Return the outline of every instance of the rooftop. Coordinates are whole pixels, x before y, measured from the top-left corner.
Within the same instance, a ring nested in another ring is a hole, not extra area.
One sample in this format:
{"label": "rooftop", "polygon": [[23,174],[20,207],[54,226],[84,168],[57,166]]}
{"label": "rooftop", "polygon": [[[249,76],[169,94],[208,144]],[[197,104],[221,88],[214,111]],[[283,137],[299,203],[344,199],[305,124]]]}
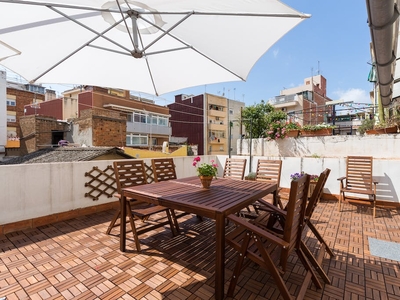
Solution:
{"label": "rooftop", "polygon": [[[180,218],[181,234],[173,238],[169,229],[160,228],[141,237],[142,253],[136,253],[132,236],[128,232],[127,253],[119,252],[118,228],[113,229],[113,235],[104,234],[115,211],[110,210],[77,218],[0,236],[0,296],[8,300],[25,298],[36,299],[213,299],[214,287],[214,222],[206,218],[202,221],[190,215]],[[315,210],[312,221],[333,250],[335,257],[330,258],[326,255],[323,262],[323,267],[332,281],[332,285],[324,284],[322,290],[316,290],[313,284],[308,290],[304,299],[400,299],[399,281],[400,271],[400,261],[387,259],[371,254],[369,238],[400,243],[399,227],[400,215],[398,210],[377,210],[377,218],[373,219],[370,209],[347,204],[338,213],[336,201],[322,200]],[[236,299],[278,299],[279,293],[268,273],[251,263],[241,276],[235,295]],[[294,256],[288,268],[288,280],[292,293],[298,288],[298,278],[305,272]],[[235,261],[234,253],[227,245],[225,285],[227,290]],[[312,250],[316,241],[315,237],[307,230],[306,242]],[[388,255],[387,249],[382,249],[379,255]]]}
{"label": "rooftop", "polygon": [[93,160],[100,157],[104,155],[109,155],[113,154],[121,157],[122,158],[129,159],[133,157],[127,154],[122,150],[116,147],[57,147],[55,148],[47,148],[41,149],[23,156],[17,157],[4,161],[0,161],[0,165],[3,164],[24,164],[39,163],[62,162],[87,161]]}

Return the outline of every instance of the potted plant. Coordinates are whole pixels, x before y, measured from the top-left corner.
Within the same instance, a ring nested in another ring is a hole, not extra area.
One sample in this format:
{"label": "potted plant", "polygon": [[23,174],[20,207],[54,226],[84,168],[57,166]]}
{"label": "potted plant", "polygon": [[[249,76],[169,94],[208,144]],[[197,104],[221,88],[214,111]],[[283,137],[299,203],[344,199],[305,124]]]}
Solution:
{"label": "potted plant", "polygon": [[324,123],[320,123],[322,124],[308,125],[304,125],[301,130],[300,134],[304,137],[317,136],[327,136],[332,135],[332,130],[337,126]]}
{"label": "potted plant", "polygon": [[213,178],[217,179],[217,172],[218,174],[217,164],[214,163],[214,160],[211,160],[211,164],[205,163],[200,164],[200,162],[201,158],[198,156],[193,159],[193,166],[197,168],[196,170],[202,184],[204,188],[209,188],[211,184]]}
{"label": "potted plant", "polygon": [[300,133],[301,125],[298,123],[293,122],[290,122],[286,123],[286,136],[289,137],[298,137],[299,133]]}
{"label": "potted plant", "polygon": [[398,129],[398,116],[392,116],[392,117],[383,122],[377,124],[374,122],[373,128],[365,131],[366,134],[384,134],[397,133]]}
{"label": "potted plant", "polygon": [[254,172],[250,172],[246,177],[245,175],[245,180],[249,180],[254,181],[256,180],[256,173]]}
{"label": "potted plant", "polygon": [[[317,183],[319,179],[319,175],[310,174],[310,183],[308,193],[308,197],[311,197],[312,193],[313,193]],[[299,178],[305,174],[304,170],[303,172],[291,174],[290,176],[291,180],[295,180]]]}

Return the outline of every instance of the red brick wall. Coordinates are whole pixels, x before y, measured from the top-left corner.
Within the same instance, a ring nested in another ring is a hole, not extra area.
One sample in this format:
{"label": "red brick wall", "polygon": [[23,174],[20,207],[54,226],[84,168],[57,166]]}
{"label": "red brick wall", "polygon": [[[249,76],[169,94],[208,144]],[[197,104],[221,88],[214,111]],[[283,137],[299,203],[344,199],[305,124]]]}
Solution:
{"label": "red brick wall", "polygon": [[39,108],[38,107],[35,111],[35,108],[30,106],[26,107],[26,110],[25,115],[34,115],[34,114],[46,116],[51,116],[57,119],[63,120],[63,99],[53,99],[55,100],[51,100],[40,103]]}
{"label": "red brick wall", "polygon": [[16,105],[15,107],[11,106],[7,106],[7,110],[10,111],[15,111],[16,113],[16,122],[8,122],[7,125],[8,126],[17,128],[17,135],[21,137],[22,136],[21,131],[20,124],[19,126],[20,120],[20,118],[24,116],[24,111],[25,105],[28,105],[33,103],[35,98],[40,101],[44,101],[45,95],[43,94],[35,94],[35,93],[24,90],[20,90],[12,88],[7,88],[6,91],[7,95],[12,95],[16,97]]}
{"label": "red brick wall", "polygon": [[126,145],[126,118],[120,116],[119,112],[109,110],[95,109],[90,109],[81,112],[82,117],[74,121],[74,123],[78,124],[80,128],[85,128],[92,127],[92,146],[103,146],[122,147]]}
{"label": "red brick wall", "polygon": [[20,124],[22,135],[20,142],[21,155],[33,152],[39,149],[52,144],[52,135],[53,131],[62,131],[64,132],[68,130],[68,125],[63,122],[58,122],[54,117],[38,116],[33,115],[29,116],[25,116],[20,118]]}
{"label": "red brick wall", "polygon": [[204,110],[203,111],[204,103],[204,96],[200,95],[196,96],[191,99],[182,100],[182,95],[177,95],[175,98],[175,103],[168,105],[170,111],[171,119],[170,117],[172,132],[172,136],[177,137],[188,137],[188,144],[194,144],[198,145],[198,155],[204,155],[204,139],[205,141],[204,132],[204,116],[203,118]]}

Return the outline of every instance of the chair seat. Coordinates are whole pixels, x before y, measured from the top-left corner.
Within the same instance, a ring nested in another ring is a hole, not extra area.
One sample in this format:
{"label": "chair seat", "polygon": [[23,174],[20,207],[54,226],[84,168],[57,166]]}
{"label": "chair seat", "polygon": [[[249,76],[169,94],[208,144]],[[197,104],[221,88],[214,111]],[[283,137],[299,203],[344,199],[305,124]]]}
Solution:
{"label": "chair seat", "polygon": [[158,213],[167,211],[168,209],[168,208],[161,206],[151,205],[147,205],[142,207],[134,206],[134,211],[132,211],[132,214],[142,219],[143,218],[149,217],[150,215]]}
{"label": "chair seat", "polygon": [[355,189],[348,187],[346,188],[342,188],[341,191],[353,193],[368,195],[373,195],[376,193],[372,190],[368,189],[367,190],[361,189]]}

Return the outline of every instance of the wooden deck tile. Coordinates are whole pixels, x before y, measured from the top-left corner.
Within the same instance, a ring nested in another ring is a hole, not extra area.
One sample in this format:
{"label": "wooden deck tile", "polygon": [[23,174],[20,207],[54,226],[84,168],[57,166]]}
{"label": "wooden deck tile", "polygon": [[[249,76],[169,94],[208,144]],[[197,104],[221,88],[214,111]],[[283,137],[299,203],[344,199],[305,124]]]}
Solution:
{"label": "wooden deck tile", "polygon": [[[160,228],[140,237],[143,248],[141,253],[136,252],[132,236],[128,233],[128,252],[122,254],[119,250],[118,227],[112,236],[104,234],[115,211],[111,210],[73,219],[6,234],[0,236],[0,296],[9,299],[178,299],[214,299],[214,254],[215,229],[213,220],[200,221],[194,216],[188,215],[179,219],[182,233],[173,238],[170,230]],[[370,209],[364,209],[351,204],[344,204],[341,212],[337,212],[337,203],[333,201],[320,201],[311,220],[336,254],[332,259],[326,254],[321,264],[333,284],[324,284],[322,289],[318,290],[311,284],[304,299],[400,299],[400,262],[373,256],[369,250],[368,237],[400,243],[400,210],[377,210],[377,218],[372,218]],[[240,276],[234,299],[279,299],[279,292],[269,273],[251,263]],[[288,270],[284,277],[291,292],[298,292],[300,279],[306,273],[294,255],[289,261]],[[225,291],[227,290],[236,259],[234,250],[226,247]],[[319,243],[308,229],[304,234],[304,241],[313,252],[319,251]]]}

